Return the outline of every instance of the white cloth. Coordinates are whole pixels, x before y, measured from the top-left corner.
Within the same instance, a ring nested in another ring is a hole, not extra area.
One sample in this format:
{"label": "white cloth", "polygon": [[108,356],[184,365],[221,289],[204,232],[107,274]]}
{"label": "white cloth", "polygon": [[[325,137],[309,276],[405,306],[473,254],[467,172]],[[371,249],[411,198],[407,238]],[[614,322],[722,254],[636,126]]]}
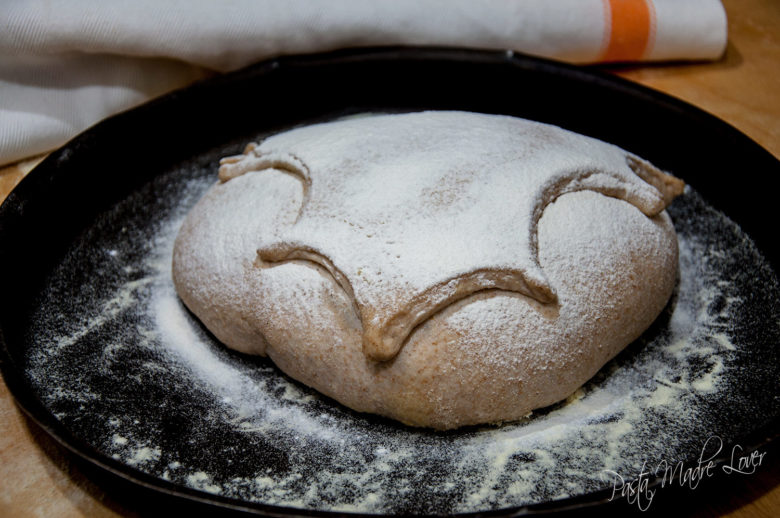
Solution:
{"label": "white cloth", "polygon": [[[217,72],[229,71],[274,56],[370,45],[431,45],[513,50],[575,63],[621,60],[715,59],[723,53],[726,41],[726,18],[720,0],[227,0],[101,0],[6,0],[0,11],[0,165],[52,149],[104,117],[136,105],[148,99]],[[620,26],[637,8],[647,19],[646,43],[635,44],[633,53],[613,53],[622,44]]]}

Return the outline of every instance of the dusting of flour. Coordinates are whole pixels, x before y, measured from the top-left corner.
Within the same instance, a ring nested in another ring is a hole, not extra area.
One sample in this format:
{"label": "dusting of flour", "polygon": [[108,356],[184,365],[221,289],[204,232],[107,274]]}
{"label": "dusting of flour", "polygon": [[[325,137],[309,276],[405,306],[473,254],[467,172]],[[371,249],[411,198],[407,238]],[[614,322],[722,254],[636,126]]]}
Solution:
{"label": "dusting of flour", "polygon": [[[440,433],[408,428],[383,418],[355,413],[285,376],[268,361],[225,350],[178,301],[170,279],[172,243],[188,210],[211,185],[217,157],[236,151],[220,149],[165,174],[97,220],[74,247],[51,278],[32,329],[26,371],[41,400],[66,427],[104,453],[129,467],[175,484],[249,503],[261,503],[307,510],[332,510],[377,513],[453,513],[507,508],[575,496],[606,488],[601,472],[607,468],[628,477],[637,475],[643,464],[694,458],[708,436],[736,439],[761,417],[778,416],[778,375],[756,357],[752,329],[762,326],[762,343],[777,343],[780,300],[776,277],[741,230],[690,189],[670,207],[680,242],[680,283],[671,303],[653,326],[567,401],[535,413],[521,422]],[[77,283],[81,269],[88,271],[92,283]],[[748,273],[738,265],[753,265]]]}
{"label": "dusting of flour", "polygon": [[[616,146],[546,124],[513,117],[453,111],[430,111],[349,119],[305,126],[269,137],[242,155],[224,159],[219,176],[229,184],[245,173],[267,177],[282,170],[301,180],[303,195],[293,224],[281,224],[239,204],[235,194],[228,197],[231,221],[236,213],[250,213],[254,222],[237,228],[252,229],[267,223],[253,238],[251,254],[271,263],[302,257],[327,267],[354,301],[363,327],[363,350],[373,359],[388,360],[396,355],[415,327],[446,306],[477,291],[494,288],[521,293],[543,303],[555,300],[555,291],[538,262],[537,224],[545,207],[564,193],[586,190],[605,193],[628,202],[649,217],[659,213],[671,199],[654,186],[682,184]],[[204,230],[212,218],[200,215],[201,221],[188,236],[196,249],[214,245],[218,239]],[[254,204],[264,208],[274,203],[263,184],[263,194],[253,197]],[[227,262],[219,250],[211,260]],[[183,252],[176,257],[186,257],[194,252]],[[237,189],[253,189],[244,183]],[[225,244],[240,247],[242,242]]]}

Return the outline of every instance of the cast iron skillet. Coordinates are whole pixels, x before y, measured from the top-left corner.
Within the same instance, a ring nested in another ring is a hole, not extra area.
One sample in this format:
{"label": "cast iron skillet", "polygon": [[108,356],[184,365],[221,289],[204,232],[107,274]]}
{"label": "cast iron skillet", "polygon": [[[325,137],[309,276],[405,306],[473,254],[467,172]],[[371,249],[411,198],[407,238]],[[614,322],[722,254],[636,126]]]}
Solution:
{"label": "cast iron skillet", "polygon": [[[776,272],[780,263],[774,223],[775,192],[762,187],[768,178],[780,176],[780,164],[773,156],[731,126],[702,111],[667,96],[594,71],[508,53],[452,49],[382,48],[280,58],[191,86],[97,124],[52,154],[9,195],[0,210],[0,271],[19,273],[6,276],[0,306],[0,368],[11,391],[27,414],[61,444],[86,462],[86,469],[108,485],[168,508],[295,515],[302,511],[211,495],[151,476],[101,452],[84,435],[66,427],[36,395],[25,373],[30,336],[30,320],[50,275],[68,248],[97,217],[174,165],[208,148],[300,122],[324,119],[356,112],[452,109],[513,115],[559,125],[621,146],[684,178],[714,207],[731,217],[753,240]],[[586,495],[482,514],[515,515],[584,509],[610,501],[611,490],[603,489]],[[778,405],[775,401],[737,441],[747,450],[764,447],[777,435]],[[777,353],[765,360],[777,367]],[[335,513],[313,511],[307,514],[330,516]]]}

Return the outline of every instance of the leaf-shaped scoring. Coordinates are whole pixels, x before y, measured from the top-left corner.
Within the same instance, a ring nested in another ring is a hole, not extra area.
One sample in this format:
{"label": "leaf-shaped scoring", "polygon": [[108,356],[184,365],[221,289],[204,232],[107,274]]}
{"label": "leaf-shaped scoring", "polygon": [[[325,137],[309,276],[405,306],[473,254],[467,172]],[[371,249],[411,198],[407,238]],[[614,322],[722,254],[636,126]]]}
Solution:
{"label": "leaf-shaped scoring", "polygon": [[[617,147],[547,125],[506,117],[454,112],[428,112],[335,122],[289,131],[247,148],[244,155],[224,159],[219,173],[222,182],[246,172],[272,169],[296,175],[304,186],[303,202],[295,224],[258,249],[260,264],[268,268],[282,261],[303,260],[316,263],[329,273],[351,299],[363,326],[363,352],[374,361],[393,359],[415,327],[453,303],[481,290],[496,289],[520,293],[543,303],[555,303],[556,296],[538,262],[537,225],[546,207],[564,193],[591,190],[627,201],[651,218],[663,210],[683,188],[682,182]],[[471,181],[474,198],[457,199],[427,215],[425,203],[415,208],[431,185],[441,184],[453,170]],[[362,272],[373,256],[388,269],[368,278]],[[458,202],[467,208],[458,211]]]}

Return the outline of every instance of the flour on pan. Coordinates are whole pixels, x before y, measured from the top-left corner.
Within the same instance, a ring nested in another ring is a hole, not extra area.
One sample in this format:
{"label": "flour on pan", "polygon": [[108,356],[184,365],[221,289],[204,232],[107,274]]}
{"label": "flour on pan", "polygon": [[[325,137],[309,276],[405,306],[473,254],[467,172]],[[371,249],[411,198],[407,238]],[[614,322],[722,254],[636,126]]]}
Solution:
{"label": "flour on pan", "polygon": [[[741,375],[735,362],[749,344],[736,339],[734,323],[744,316],[746,296],[760,282],[776,301],[777,279],[741,231],[689,189],[671,208],[680,242],[680,275],[678,291],[660,321],[565,402],[536,412],[521,422],[441,433],[409,428],[382,418],[355,413],[286,377],[269,362],[226,351],[178,301],[170,279],[170,256],[174,238],[186,212],[212,182],[207,172],[187,167],[156,187],[170,198],[159,212],[165,216],[129,232],[120,244],[86,240],[64,263],[43,300],[27,370],[39,396],[66,426],[85,436],[100,451],[137,470],[179,485],[243,501],[306,509],[391,513],[453,513],[505,508],[576,496],[606,487],[601,475],[606,468],[628,477],[636,476],[644,463],[693,458],[704,441],[715,432],[727,437],[741,430],[727,427],[713,409],[743,403],[734,387]],[[94,264],[116,261],[105,292],[72,294],[79,303],[63,309],[58,306],[68,293],[67,272],[84,257],[102,256]],[[136,215],[144,193],[106,216],[101,228],[108,228]],[[733,262],[759,264],[752,274],[734,273]],[[137,399],[149,398],[149,409]],[[92,358],[86,366],[77,358]]]}

